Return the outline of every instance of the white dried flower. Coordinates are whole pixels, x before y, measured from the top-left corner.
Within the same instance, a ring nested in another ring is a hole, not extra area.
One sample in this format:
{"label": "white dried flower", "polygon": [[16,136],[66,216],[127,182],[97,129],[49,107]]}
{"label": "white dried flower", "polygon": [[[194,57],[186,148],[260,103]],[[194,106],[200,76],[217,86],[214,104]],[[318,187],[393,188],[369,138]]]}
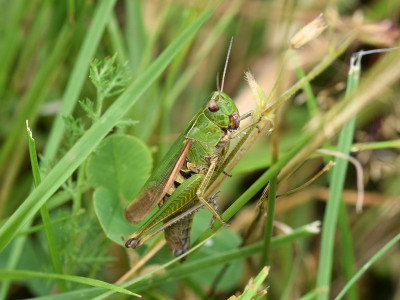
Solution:
{"label": "white dried flower", "polygon": [[297,49],[303,46],[312,40],[318,37],[327,27],[327,23],[326,23],[322,12],[319,16],[302,28],[296,33],[290,41],[290,44],[292,48]]}

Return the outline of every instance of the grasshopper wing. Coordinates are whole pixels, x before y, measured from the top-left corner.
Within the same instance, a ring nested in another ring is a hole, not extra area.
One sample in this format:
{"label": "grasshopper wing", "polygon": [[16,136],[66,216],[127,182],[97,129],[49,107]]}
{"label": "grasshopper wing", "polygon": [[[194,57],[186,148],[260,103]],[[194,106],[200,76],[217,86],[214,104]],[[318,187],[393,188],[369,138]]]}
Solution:
{"label": "grasshopper wing", "polygon": [[186,138],[187,133],[192,129],[207,103],[210,99],[206,98],[202,106],[203,107],[194,117],[184,131],[175,142],[147,181],[137,197],[125,208],[124,213],[126,219],[132,223],[136,223],[140,221],[161,201],[172,185],[186,158],[192,142]]}
{"label": "grasshopper wing", "polygon": [[190,140],[181,139],[181,136],[177,141],[179,145],[183,145],[180,151],[176,152],[173,146],[168,152],[156,170],[147,181],[137,197],[125,208],[124,213],[127,220],[132,223],[136,223],[143,219],[163,198],[173,184],[175,179],[185,160],[188,152],[192,143]]}

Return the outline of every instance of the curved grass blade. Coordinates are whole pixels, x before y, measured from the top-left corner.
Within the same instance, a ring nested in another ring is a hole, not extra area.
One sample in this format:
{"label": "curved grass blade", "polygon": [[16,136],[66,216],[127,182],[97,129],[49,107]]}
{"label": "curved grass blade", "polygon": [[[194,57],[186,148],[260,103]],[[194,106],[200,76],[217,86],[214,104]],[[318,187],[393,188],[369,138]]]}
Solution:
{"label": "curved grass blade", "polygon": [[14,280],[30,278],[38,278],[59,279],[69,281],[101,288],[110,290],[116,292],[138,297],[142,297],[141,296],[128,290],[118,286],[102,281],[90,278],[78,276],[57,274],[53,273],[36,272],[32,271],[20,270],[6,270],[2,269],[4,270],[0,270],[0,280]]}
{"label": "curved grass blade", "polygon": [[347,283],[340,293],[336,296],[335,300],[339,300],[343,298],[343,296],[347,293],[354,283],[358,280],[361,275],[367,271],[370,266],[384,254],[394,245],[400,240],[400,234],[398,234],[391,240],[382,248],[365,264],[363,266],[353,277],[350,281],[347,282]]}
{"label": "curved grass blade", "polygon": [[[48,209],[46,203],[44,203],[40,210],[41,215],[46,237],[49,250],[50,256],[54,271],[59,274],[62,274],[62,268],[60,258],[58,254],[56,243]],[[39,186],[41,182],[41,178],[39,168],[37,157],[36,147],[32,132],[28,125],[28,121],[26,121],[28,144],[29,151],[34,181],[35,187]],[[66,292],[68,289],[66,284],[63,280],[58,280],[58,286],[61,292]]]}

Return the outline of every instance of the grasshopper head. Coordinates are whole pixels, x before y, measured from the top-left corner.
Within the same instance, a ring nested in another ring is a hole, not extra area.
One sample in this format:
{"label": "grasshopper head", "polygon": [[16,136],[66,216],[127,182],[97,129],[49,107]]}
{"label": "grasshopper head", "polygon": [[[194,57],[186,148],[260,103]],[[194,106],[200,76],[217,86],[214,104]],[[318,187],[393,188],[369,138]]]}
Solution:
{"label": "grasshopper head", "polygon": [[240,121],[240,116],[237,108],[232,99],[227,95],[225,93],[216,91],[211,95],[211,99],[208,103],[206,108],[204,112],[207,117],[214,123],[220,127],[224,129],[230,130],[234,130],[238,129]]}

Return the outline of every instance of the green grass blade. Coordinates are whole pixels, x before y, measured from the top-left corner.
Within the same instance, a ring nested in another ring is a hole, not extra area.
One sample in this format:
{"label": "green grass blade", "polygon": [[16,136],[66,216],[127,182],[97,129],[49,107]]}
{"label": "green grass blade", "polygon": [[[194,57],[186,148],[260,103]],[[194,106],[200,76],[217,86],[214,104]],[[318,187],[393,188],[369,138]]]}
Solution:
{"label": "green grass blade", "polygon": [[34,181],[34,185],[37,187],[41,182],[41,180],[38,162],[37,157],[36,148],[31,129],[29,128],[28,121],[26,121],[27,136],[28,140],[28,145],[32,171]]}
{"label": "green grass blade", "polygon": [[[35,51],[38,44],[38,41],[42,40],[45,34],[48,34],[48,32],[43,32],[43,28],[51,28],[51,17],[52,7],[51,3],[47,2],[38,2],[34,9],[35,9],[35,17],[30,26],[29,31],[23,40],[21,47],[21,52],[18,58],[18,63],[15,68],[11,85],[14,86],[18,86],[20,84],[21,80],[27,72],[31,71],[32,66],[31,64],[32,58],[36,55]],[[42,50],[43,52],[49,49],[43,45]],[[8,93],[13,89],[8,89]],[[54,44],[51,50],[53,50]]]}
{"label": "green grass blade", "polygon": [[23,40],[19,34],[19,24],[26,12],[30,7],[31,3],[28,4],[24,1],[12,1],[6,5],[9,10],[7,14],[3,14],[7,16],[7,30],[4,35],[0,39],[0,55],[2,63],[0,65],[0,96],[3,96],[6,86],[6,81],[11,67],[15,58],[18,54],[19,47],[20,47]]}
{"label": "green grass blade", "polygon": [[385,141],[381,141],[362,143],[356,143],[352,145],[351,150],[354,151],[373,150],[381,149],[396,148],[400,148],[400,139],[396,139],[396,140]]}
{"label": "green grass blade", "polygon": [[121,66],[122,65],[127,62],[126,46],[125,46],[120,28],[116,17],[114,13],[110,17],[109,22],[107,26],[107,30],[109,34],[111,40],[111,44],[113,48],[113,52],[117,53],[117,59]]}
{"label": "green grass blade", "polygon": [[[60,31],[57,40],[53,46],[51,54],[49,54],[47,59],[37,73],[28,90],[21,101],[24,104],[21,110],[15,118],[11,131],[8,136],[1,149],[0,156],[0,172],[4,172],[4,165],[8,161],[10,156],[15,150],[16,145],[19,145],[21,140],[25,142],[23,139],[24,137],[21,133],[24,129],[25,120],[29,119],[32,127],[35,124],[39,107],[42,104],[56,77],[57,67],[60,63],[66,54],[65,50],[71,37],[71,30],[69,24],[65,24]],[[26,143],[23,144],[25,148]]]}
{"label": "green grass blade", "polygon": [[335,300],[340,300],[357,280],[359,279],[362,274],[366,272],[371,265],[375,262],[393,246],[400,240],[400,234],[398,234],[391,240],[381,249],[365,264],[363,266],[345,286],[342,290],[335,298]]}
{"label": "green grass blade", "polygon": [[267,206],[267,214],[264,232],[264,238],[262,256],[261,261],[261,265],[265,266],[270,264],[270,245],[272,234],[273,228],[273,224],[275,213],[276,194],[277,186],[277,177],[273,176],[269,182],[269,190],[268,197],[263,201],[268,201]]}
{"label": "green grass blade", "polygon": [[319,289],[315,289],[302,296],[299,300],[309,300],[316,299],[319,294],[324,293],[325,293],[327,289],[325,288],[321,288]]}
{"label": "green grass blade", "polygon": [[74,282],[95,287],[98,287],[116,292],[133,296],[139,297],[141,296],[121,287],[102,281],[90,278],[78,276],[66,275],[50,273],[39,272],[20,270],[6,270],[2,269],[0,272],[0,280],[16,280],[30,278],[35,278],[58,279],[65,280]]}
{"label": "green grass blade", "polygon": [[[48,209],[45,202],[40,209],[41,216],[44,228],[47,241],[52,264],[55,272],[59,274],[62,274],[61,262],[59,257],[52,226]],[[41,178],[39,168],[37,157],[35,142],[33,138],[32,133],[28,125],[28,121],[26,122],[27,130],[28,145],[29,151],[31,164],[35,187],[39,186],[41,182]],[[62,280],[58,280],[58,285],[62,293],[68,291],[66,283]]]}
{"label": "green grass blade", "polygon": [[260,299],[260,295],[264,295],[267,293],[266,290],[264,290],[260,292],[258,291],[266,278],[267,278],[269,271],[269,267],[264,267],[254,279],[254,281],[252,277],[246,286],[246,288],[243,293],[243,294],[236,299],[241,300],[251,300]]}
{"label": "green grass blade", "polygon": [[[347,171],[348,161],[340,158],[335,159],[336,165],[332,172],[331,182],[330,186],[329,195],[324,217],[322,234],[321,239],[321,246],[317,278],[317,288],[329,287],[330,283],[333,263],[334,249],[334,240],[340,203]],[[339,135],[338,145],[337,150],[342,153],[349,154],[353,138],[356,118],[354,116],[342,129]],[[359,66],[354,65],[350,68],[347,85],[346,93],[346,97],[350,97],[350,96],[358,85],[359,77]],[[321,293],[318,297],[319,300],[328,300],[329,296],[329,288],[326,293]],[[342,216],[343,218],[347,218],[347,216]]]}
{"label": "green grass blade", "polygon": [[143,49],[145,49],[147,43],[143,20],[142,15],[142,8],[141,1],[137,0],[126,0],[125,3],[125,8],[127,15],[127,19],[126,40],[128,43],[128,49],[129,61],[131,68],[133,76],[135,76],[141,63],[141,59],[143,54]]}
{"label": "green grass blade", "polygon": [[65,181],[89,155],[106,135],[135,103],[146,90],[165,69],[173,58],[191,39],[196,32],[211,15],[213,11],[212,9],[207,9],[170,44],[145,72],[141,74],[109,108],[105,113],[77,142],[50,172],[44,180],[28,197],[24,202],[7,221],[0,230],[0,251],[2,251],[26,222],[34,216],[39,209],[47,200]]}
{"label": "green grass blade", "polygon": [[[350,228],[347,215],[346,207],[342,200],[340,203],[338,219],[338,228],[340,239],[341,255],[340,255],[342,270],[343,268],[344,277],[345,281],[349,281],[354,274],[356,265],[355,262],[353,242],[353,239]],[[353,286],[348,292],[347,296],[347,300],[354,300],[359,299],[357,287]]]}
{"label": "green grass blade", "polygon": [[44,158],[49,161],[54,159],[63,136],[64,124],[62,117],[70,115],[75,107],[82,87],[88,76],[88,72],[91,61],[92,61],[99,42],[113,9],[116,0],[112,0],[108,1],[100,1],[94,15],[93,20],[76,61],[65,91],[63,95],[61,107],[52,126],[52,127],[44,153]]}
{"label": "green grass blade", "polygon": [[[10,254],[7,258],[7,263],[5,267],[8,269],[16,269],[20,261],[21,257],[23,253],[27,238],[27,236],[20,236],[13,240],[13,241],[10,246],[11,248]],[[8,299],[8,295],[11,284],[11,281],[7,280],[5,280],[1,282],[0,291],[0,298],[1,300]],[[24,227],[23,229],[27,229],[31,226],[32,220],[30,220]]]}

